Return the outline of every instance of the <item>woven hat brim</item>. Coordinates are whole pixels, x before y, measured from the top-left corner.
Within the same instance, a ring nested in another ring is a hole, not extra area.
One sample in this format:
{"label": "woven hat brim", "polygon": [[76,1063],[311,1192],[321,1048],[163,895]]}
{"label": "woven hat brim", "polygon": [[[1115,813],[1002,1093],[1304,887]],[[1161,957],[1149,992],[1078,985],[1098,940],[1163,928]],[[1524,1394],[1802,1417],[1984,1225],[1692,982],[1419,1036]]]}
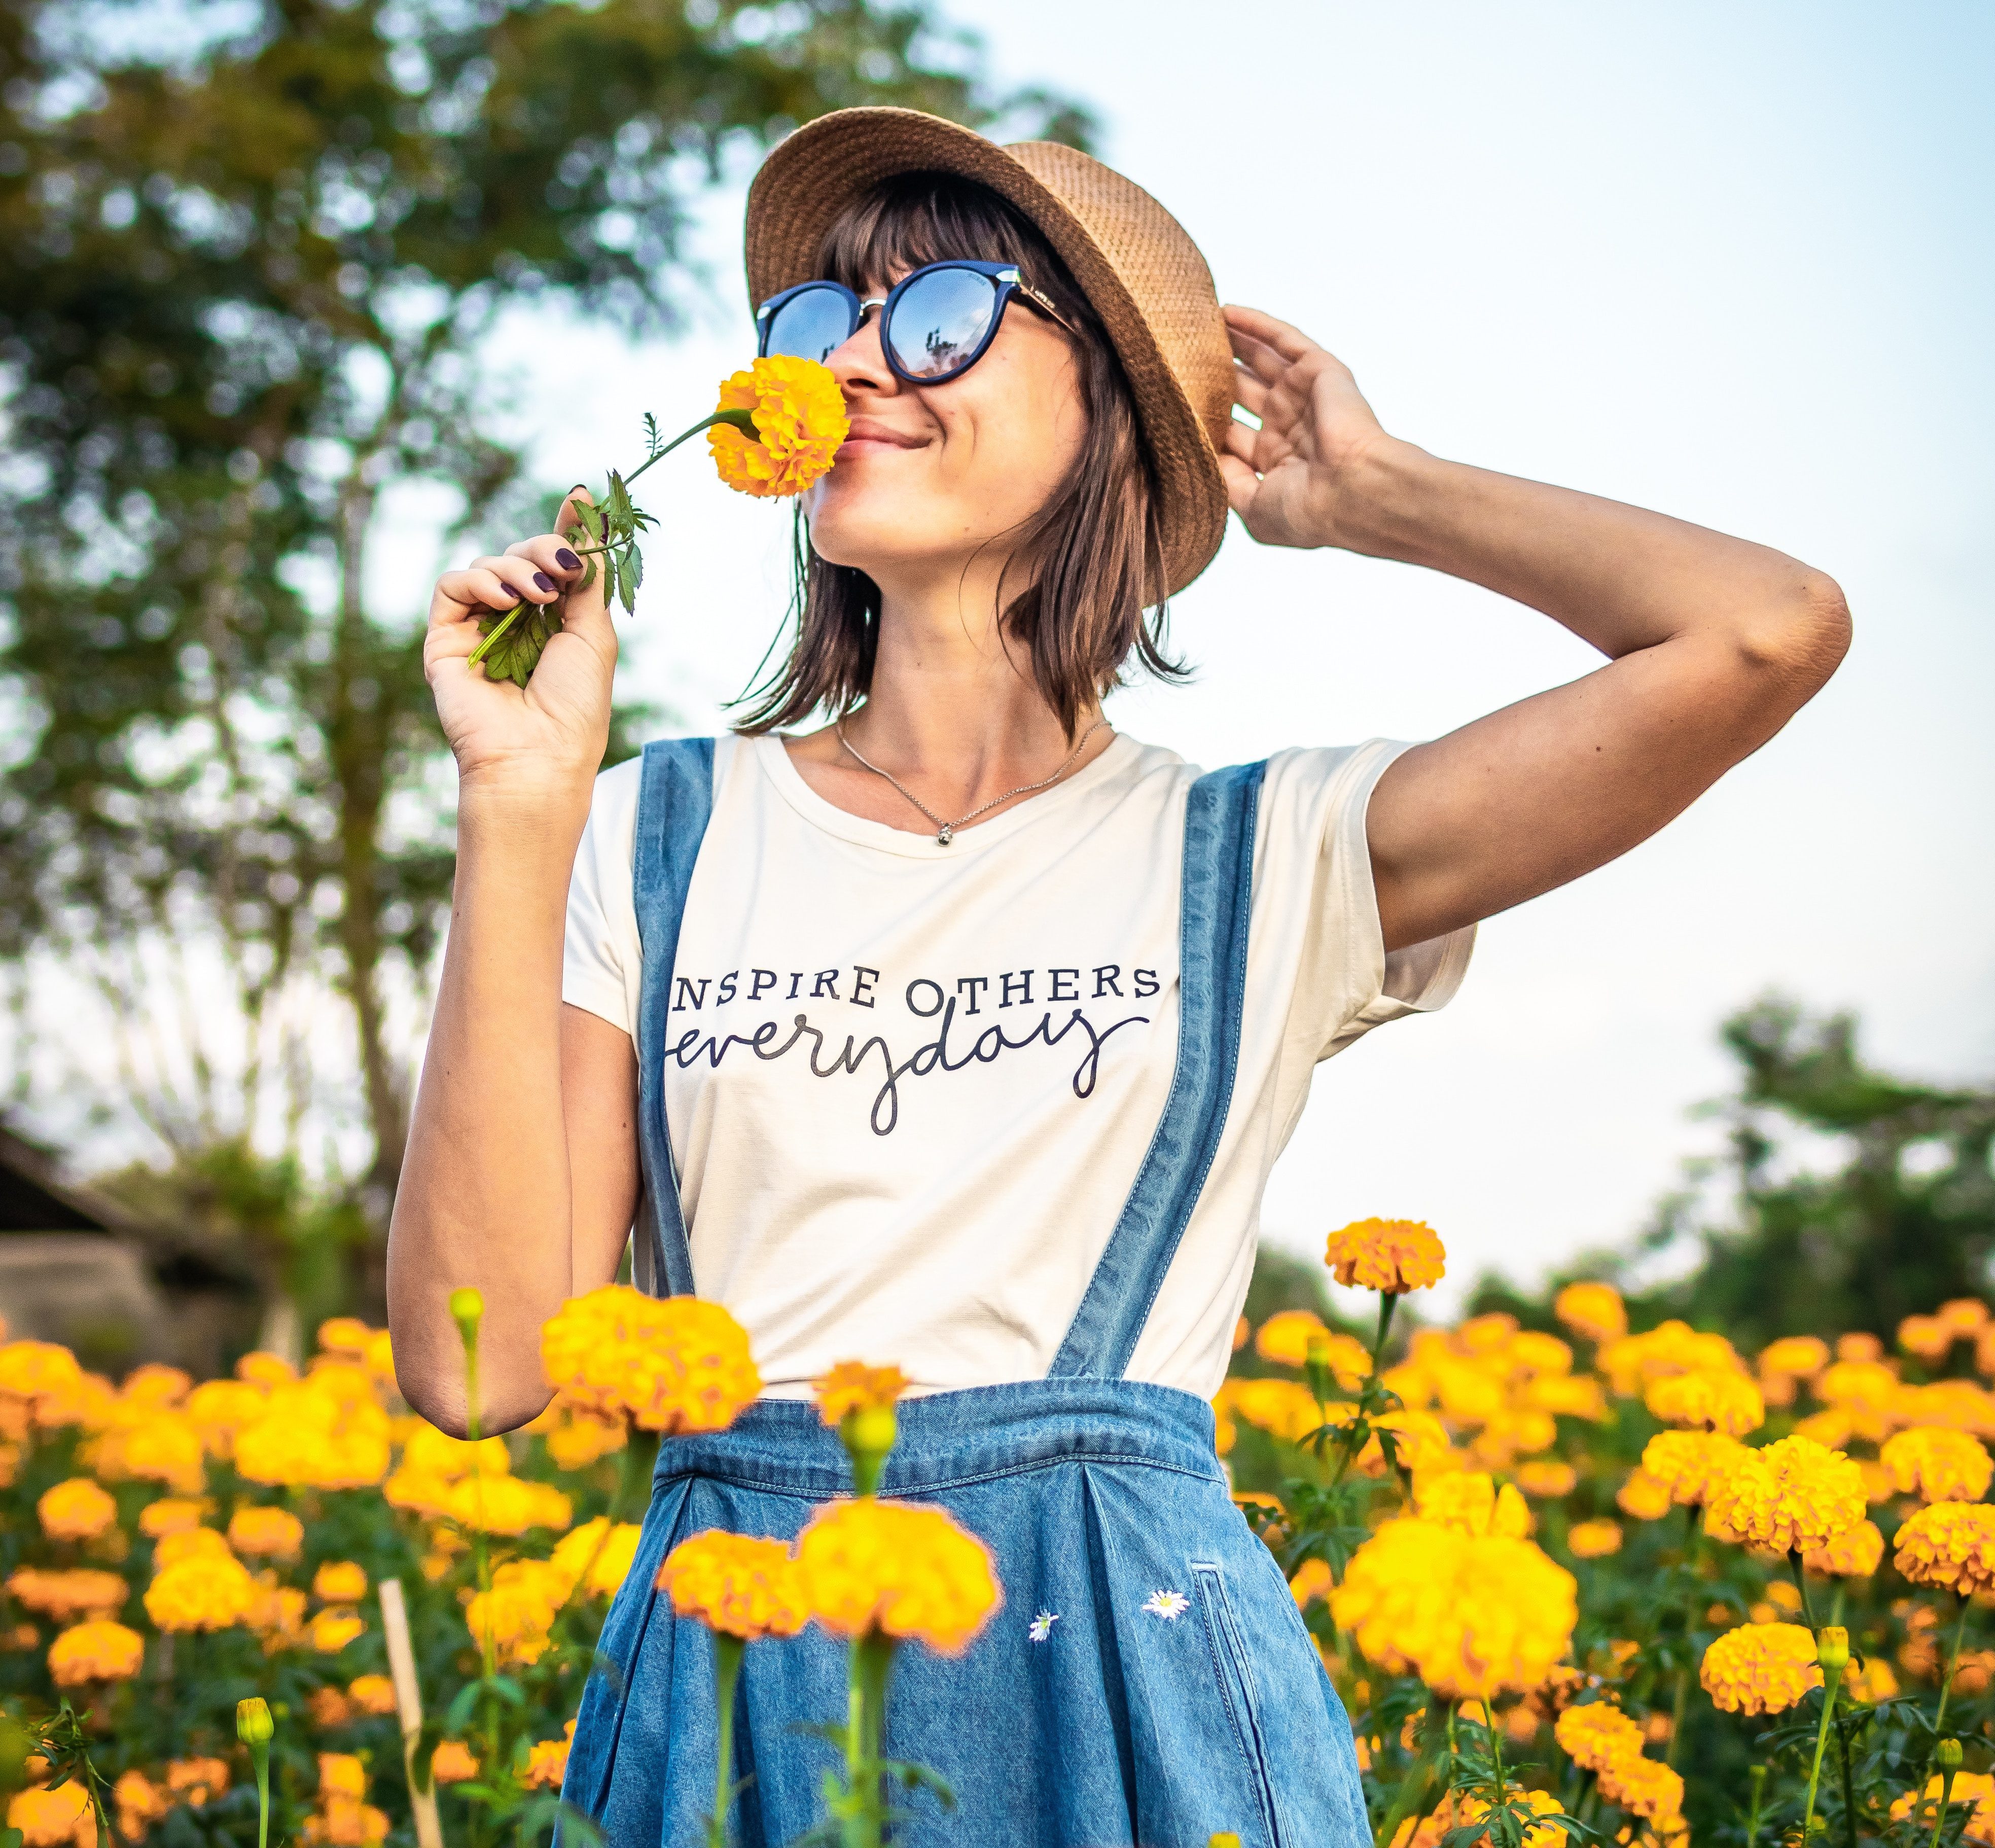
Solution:
{"label": "woven hat brim", "polygon": [[[901,173],[935,170],[987,184],[1032,222],[1062,258],[1104,327],[1127,374],[1156,479],[1167,591],[1179,593],[1204,569],[1223,541],[1228,501],[1215,447],[1216,439],[1170,366],[1142,311],[1088,227],[1063,199],[1011,152],[960,125],[920,112],[885,107],[840,110],[803,125],[771,152],[751,185],[747,211],[746,259],[751,309],[781,290],[812,279],[822,235],[839,213],[880,181]],[[1022,152],[1033,153],[1048,144],[1025,144]]]}

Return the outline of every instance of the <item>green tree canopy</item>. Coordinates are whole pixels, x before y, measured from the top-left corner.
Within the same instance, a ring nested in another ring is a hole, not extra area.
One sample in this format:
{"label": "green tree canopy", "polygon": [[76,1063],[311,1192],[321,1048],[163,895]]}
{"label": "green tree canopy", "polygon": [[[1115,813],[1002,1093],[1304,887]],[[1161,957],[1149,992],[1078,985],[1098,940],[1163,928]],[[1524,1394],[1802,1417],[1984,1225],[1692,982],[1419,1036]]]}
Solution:
{"label": "green tree canopy", "polygon": [[0,15],[0,384],[6,422],[0,524],[0,960],[50,952],[90,972],[132,1017],[160,1022],[163,966],[180,978],[190,1032],[235,1037],[227,1058],[203,1042],[183,1061],[191,1084],[133,1095],[168,1144],[184,1150],[255,1135],[276,1084],[290,1145],[315,1108],[314,1029],[278,1005],[291,983],[331,984],[349,1006],[369,1156],[359,1200],[379,1226],[400,1164],[406,1098],[386,1012],[391,977],[419,992],[445,915],[452,864],[450,787],[420,668],[421,608],[369,609],[362,585],[383,494],[410,479],[448,483],[466,527],[482,527],[527,484],[525,457],[493,432],[480,339],[510,304],[555,297],[637,335],[670,328],[690,286],[683,251],[690,204],[736,149],[753,152],[809,117],[850,103],[900,103],[1030,134],[1083,139],[1085,115],[1046,94],[993,94],[975,47],[922,6],[858,0],[170,0],[139,9],[85,0],[29,0]]}

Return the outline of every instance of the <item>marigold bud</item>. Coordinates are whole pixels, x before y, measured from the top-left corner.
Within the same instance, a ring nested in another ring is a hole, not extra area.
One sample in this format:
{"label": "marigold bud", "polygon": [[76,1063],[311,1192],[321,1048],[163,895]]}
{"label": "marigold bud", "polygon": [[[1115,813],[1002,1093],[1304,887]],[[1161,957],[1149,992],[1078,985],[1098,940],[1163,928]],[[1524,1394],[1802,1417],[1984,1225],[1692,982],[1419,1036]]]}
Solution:
{"label": "marigold bud", "polygon": [[1818,1661],[1826,1678],[1839,1676],[1850,1658],[1847,1628],[1838,1626],[1823,1626],[1818,1633]]}
{"label": "marigold bud", "polygon": [[270,1743],[274,1735],[274,1723],[267,1702],[261,1697],[250,1697],[238,1701],[236,1712],[236,1725],[239,1740],[253,1748]]}
{"label": "marigold bud", "polygon": [[1940,1740],[1935,1745],[1934,1756],[1935,1767],[1943,1773],[1958,1772],[1963,1762],[1963,1749],[1958,1738],[1948,1737]]}
{"label": "marigold bud", "polygon": [[474,1287],[463,1286],[453,1290],[448,1299],[448,1311],[467,1341],[474,1339],[484,1312],[485,1305],[482,1293]]}

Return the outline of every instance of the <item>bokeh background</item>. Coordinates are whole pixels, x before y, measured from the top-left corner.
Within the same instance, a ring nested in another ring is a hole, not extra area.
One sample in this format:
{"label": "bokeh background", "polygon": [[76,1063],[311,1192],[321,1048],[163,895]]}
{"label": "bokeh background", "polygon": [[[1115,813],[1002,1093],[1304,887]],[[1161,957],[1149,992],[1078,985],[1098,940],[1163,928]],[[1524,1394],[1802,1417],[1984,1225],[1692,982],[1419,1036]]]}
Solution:
{"label": "bokeh background", "polygon": [[[901,95],[1081,136],[1176,212],[1207,252],[1223,295],[1293,319],[1349,362],[1388,428],[1440,454],[1643,503],[1782,548],[1834,575],[1856,613],[1856,646],[1835,682],[1784,733],[1654,841],[1581,884],[1485,924],[1468,984],[1444,1014],[1392,1027],[1326,1067],[1266,1201],[1270,1243],[1313,1254],[1327,1228],[1372,1213],[1426,1218],[1446,1237],[1456,1300],[1485,1269],[1530,1287],[1595,1248],[1619,1251],[1636,1286],[1682,1274],[1705,1252],[1696,1229],[1735,1220],[1738,1114],[1697,1111],[1740,1082],[1719,1023],[1761,996],[1787,996],[1811,1019],[1848,1012],[1868,1063],[1970,1101],[1995,1061],[1990,815],[1995,482],[1995,15],[1977,5],[1377,8],[1273,1],[1228,15],[1171,0],[1135,12],[1093,0],[963,0],[889,30],[864,8],[689,4],[716,60],[766,54],[771,85],[808,76],[826,100]],[[202,1228],[208,1252],[246,1237],[262,1269],[321,1302],[367,1290],[394,1153],[378,1100],[405,1096],[420,1040],[447,850],[448,780],[423,754],[421,701],[409,693],[391,811],[404,890],[383,884],[375,1091],[355,1051],[348,895],[300,819],[290,859],[263,848],[327,796],[311,752],[183,829],[118,823],[208,869],[177,895],[97,911],[78,895],[74,857],[136,852],[102,837],[108,799],[52,761],[63,692],[95,658],[29,643],[78,629],[77,580],[49,586],[24,531],[56,501],[15,462],[9,651],[0,659],[15,1022],[9,1121],[47,1182]],[[516,530],[539,496],[636,454],[641,412],[680,428],[750,349],[738,228],[762,129],[747,121],[658,166],[677,218],[654,249],[655,201],[620,202],[606,174],[657,149],[598,125],[609,150],[571,189],[596,201],[595,295],[513,285],[502,257],[428,439],[369,479],[367,547],[345,558],[324,507],[357,452],[348,427],[298,460],[311,541],[269,572],[306,654],[357,634],[402,663],[437,568]],[[1590,668],[1591,651],[1532,612],[1437,575],[1341,555],[1265,551],[1234,527],[1214,566],[1173,606],[1173,637],[1198,673],[1185,689],[1132,686],[1111,705],[1118,725],[1212,764],[1295,744],[1430,737]],[[661,518],[621,673],[641,732],[720,726],[785,614],[789,513],[723,495],[692,459],[647,501]],[[184,694],[142,751],[91,743],[153,816],[162,737],[197,740],[203,685],[191,588],[154,642]],[[1770,1187],[1847,1171],[1863,1127],[1835,1110],[1782,1118],[1757,1173]],[[248,964],[226,919],[245,902],[301,922],[256,1032],[236,1032]],[[239,688],[278,738],[324,725],[338,685],[243,668]],[[158,5],[105,15],[111,42],[170,63],[223,15]],[[332,287],[356,308],[414,299],[409,253],[328,256]],[[1891,1142],[1907,1186],[1987,1157],[1985,1125],[1956,1148],[1929,1122]],[[217,897],[218,843],[254,810],[256,893]],[[60,265],[7,301],[18,431],[36,300]],[[146,642],[142,594],[104,620]],[[379,190],[350,136],[349,188]],[[331,368],[366,399],[366,354]],[[397,9],[354,12],[392,38]]]}

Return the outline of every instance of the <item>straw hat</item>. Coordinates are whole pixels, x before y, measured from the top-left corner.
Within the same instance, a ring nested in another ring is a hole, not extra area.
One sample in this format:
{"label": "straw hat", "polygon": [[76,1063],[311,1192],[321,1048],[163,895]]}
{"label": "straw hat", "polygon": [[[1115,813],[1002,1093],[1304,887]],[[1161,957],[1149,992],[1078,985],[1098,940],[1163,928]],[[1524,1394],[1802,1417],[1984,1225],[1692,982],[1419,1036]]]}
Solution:
{"label": "straw hat", "polygon": [[919,112],[890,107],[838,110],[805,125],[778,145],[764,161],[749,192],[745,246],[751,306],[812,276],[822,236],[838,212],[881,180],[908,171],[941,170],[979,181],[1003,196],[1040,230],[1064,261],[1105,328],[1128,377],[1160,488],[1159,518],[1170,592],[1180,590],[1209,564],[1223,537],[1228,502],[1217,456],[1232,408],[1234,364],[1209,267],[1189,235],[1159,203],[1123,176],[1070,147],[1042,141],[1000,146],[960,125]]}

